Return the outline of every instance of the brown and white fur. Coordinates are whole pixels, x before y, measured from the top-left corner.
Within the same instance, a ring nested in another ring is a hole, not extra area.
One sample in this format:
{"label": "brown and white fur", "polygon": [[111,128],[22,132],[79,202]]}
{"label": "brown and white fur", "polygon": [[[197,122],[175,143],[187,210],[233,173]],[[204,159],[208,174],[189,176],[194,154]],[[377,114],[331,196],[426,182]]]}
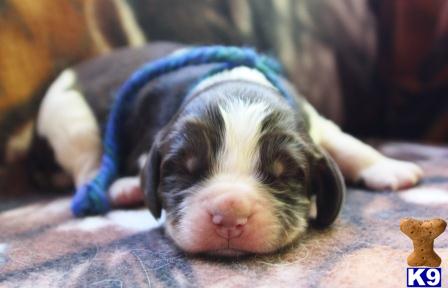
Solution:
{"label": "brown and white fur", "polygon": [[[332,122],[323,117],[290,87],[291,92],[296,95],[297,107],[291,107],[258,71],[247,68],[238,68],[215,75],[200,84],[184,98],[191,84],[208,71],[210,66],[186,68],[148,84],[131,107],[129,119],[124,120],[122,138],[124,143],[122,175],[110,188],[109,197],[115,206],[129,205],[145,201],[154,216],[159,217],[162,209],[166,211],[166,230],[177,246],[188,252],[233,255],[247,253],[268,253],[288,245],[305,232],[309,222],[322,226],[331,224],[339,212],[344,190],[339,169],[349,183],[362,182],[369,188],[376,190],[388,189],[396,190],[415,185],[422,176],[422,170],[414,164],[387,158],[371,147],[344,132]],[[100,163],[102,130],[114,90],[142,63],[176,51],[183,47],[173,44],[150,44],[142,49],[128,49],[86,63],[62,73],[49,90],[42,103],[37,122],[37,134],[49,143],[60,166],[71,175],[77,187],[87,182],[95,175]],[[313,218],[310,208],[315,197],[317,213]]]}

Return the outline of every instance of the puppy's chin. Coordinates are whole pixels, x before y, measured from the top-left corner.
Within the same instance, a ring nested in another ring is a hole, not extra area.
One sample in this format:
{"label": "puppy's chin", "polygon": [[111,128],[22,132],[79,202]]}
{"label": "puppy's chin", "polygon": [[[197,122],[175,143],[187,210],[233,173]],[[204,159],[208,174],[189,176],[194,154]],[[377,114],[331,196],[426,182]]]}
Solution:
{"label": "puppy's chin", "polygon": [[289,237],[284,237],[279,241],[277,241],[273,244],[266,241],[259,241],[262,236],[258,236],[258,239],[242,239],[236,243],[229,243],[227,240],[213,236],[207,239],[199,239],[196,237],[187,241],[184,240],[183,236],[180,236],[178,232],[174,232],[172,226],[166,225],[165,228],[168,234],[178,248],[187,253],[192,254],[226,257],[239,257],[257,254],[270,254],[288,246],[303,234],[304,230],[294,234],[297,236],[295,238]]}
{"label": "puppy's chin", "polygon": [[[251,254],[264,254],[273,252],[280,248],[275,245],[263,245],[256,243],[251,243],[244,239],[245,243],[229,243],[229,241],[213,235],[199,235],[190,239],[186,240],[184,236],[180,236],[179,233],[173,231],[172,227],[166,225],[166,230],[178,248],[189,254],[197,254],[214,256],[231,257],[243,256]],[[198,237],[205,237],[203,239],[199,239]]]}
{"label": "puppy's chin", "polygon": [[234,249],[218,249],[220,250],[209,251],[205,253],[208,255],[215,256],[230,257],[247,256],[245,255],[254,254],[252,253],[247,251],[243,251]]}

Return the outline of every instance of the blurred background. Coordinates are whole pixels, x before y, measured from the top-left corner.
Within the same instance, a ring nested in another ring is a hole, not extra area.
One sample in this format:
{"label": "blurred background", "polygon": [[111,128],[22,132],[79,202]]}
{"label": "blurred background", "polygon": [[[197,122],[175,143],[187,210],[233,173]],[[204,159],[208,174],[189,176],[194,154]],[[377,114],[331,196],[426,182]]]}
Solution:
{"label": "blurred background", "polygon": [[[249,45],[276,56],[281,60],[289,77],[300,91],[322,114],[340,124],[343,129],[359,137],[392,140],[398,139],[419,142],[445,143],[448,138],[448,1],[442,0],[196,0],[0,0],[0,189],[20,171],[20,163],[26,156],[33,133],[33,123],[39,103],[49,85],[63,69],[90,58],[127,46],[139,46],[159,40],[196,44],[218,44]],[[23,181],[14,180],[14,186],[19,187]]]}

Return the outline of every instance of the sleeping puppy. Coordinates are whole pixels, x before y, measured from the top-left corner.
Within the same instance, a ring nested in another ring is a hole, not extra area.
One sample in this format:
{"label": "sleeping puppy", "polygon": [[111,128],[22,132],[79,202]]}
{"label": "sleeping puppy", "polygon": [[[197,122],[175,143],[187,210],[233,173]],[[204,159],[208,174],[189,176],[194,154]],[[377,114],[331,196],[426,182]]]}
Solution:
{"label": "sleeping puppy", "polygon": [[[415,185],[422,176],[422,170],[414,164],[387,158],[360,141],[344,133],[334,124],[321,116],[284,80],[296,100],[295,105],[290,105],[262,74],[246,67],[238,67],[207,78],[197,85],[192,85],[216,66],[204,65],[185,68],[148,83],[128,110],[128,117],[122,120],[121,140],[123,144],[121,177],[111,187],[108,195],[115,206],[136,204],[144,200],[155,217],[160,217],[163,208],[166,212],[166,232],[180,248],[187,252],[229,255],[272,252],[291,243],[305,232],[309,222],[316,226],[325,227],[334,221],[340,209],[345,188],[341,172],[349,182],[361,182],[371,189],[399,189]],[[155,43],[142,48],[122,50],[80,65],[62,73],[50,88],[41,105],[37,123],[37,134],[49,143],[60,166],[71,175],[77,188],[88,181],[97,173],[102,151],[101,138],[114,93],[133,71],[144,63],[183,49],[179,44]],[[314,202],[316,211],[310,208]]]}

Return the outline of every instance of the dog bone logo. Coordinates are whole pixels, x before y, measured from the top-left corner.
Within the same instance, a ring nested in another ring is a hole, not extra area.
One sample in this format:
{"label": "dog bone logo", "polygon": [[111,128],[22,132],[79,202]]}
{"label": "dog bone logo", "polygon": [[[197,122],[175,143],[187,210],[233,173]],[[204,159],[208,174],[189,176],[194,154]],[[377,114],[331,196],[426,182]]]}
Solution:
{"label": "dog bone logo", "polygon": [[436,238],[445,231],[447,224],[443,219],[422,220],[418,220],[410,218],[405,218],[400,220],[400,230],[411,239],[413,243],[414,251],[408,256],[407,260],[408,266],[419,266],[438,267],[441,263],[441,259],[435,252],[433,247],[435,238]]}

